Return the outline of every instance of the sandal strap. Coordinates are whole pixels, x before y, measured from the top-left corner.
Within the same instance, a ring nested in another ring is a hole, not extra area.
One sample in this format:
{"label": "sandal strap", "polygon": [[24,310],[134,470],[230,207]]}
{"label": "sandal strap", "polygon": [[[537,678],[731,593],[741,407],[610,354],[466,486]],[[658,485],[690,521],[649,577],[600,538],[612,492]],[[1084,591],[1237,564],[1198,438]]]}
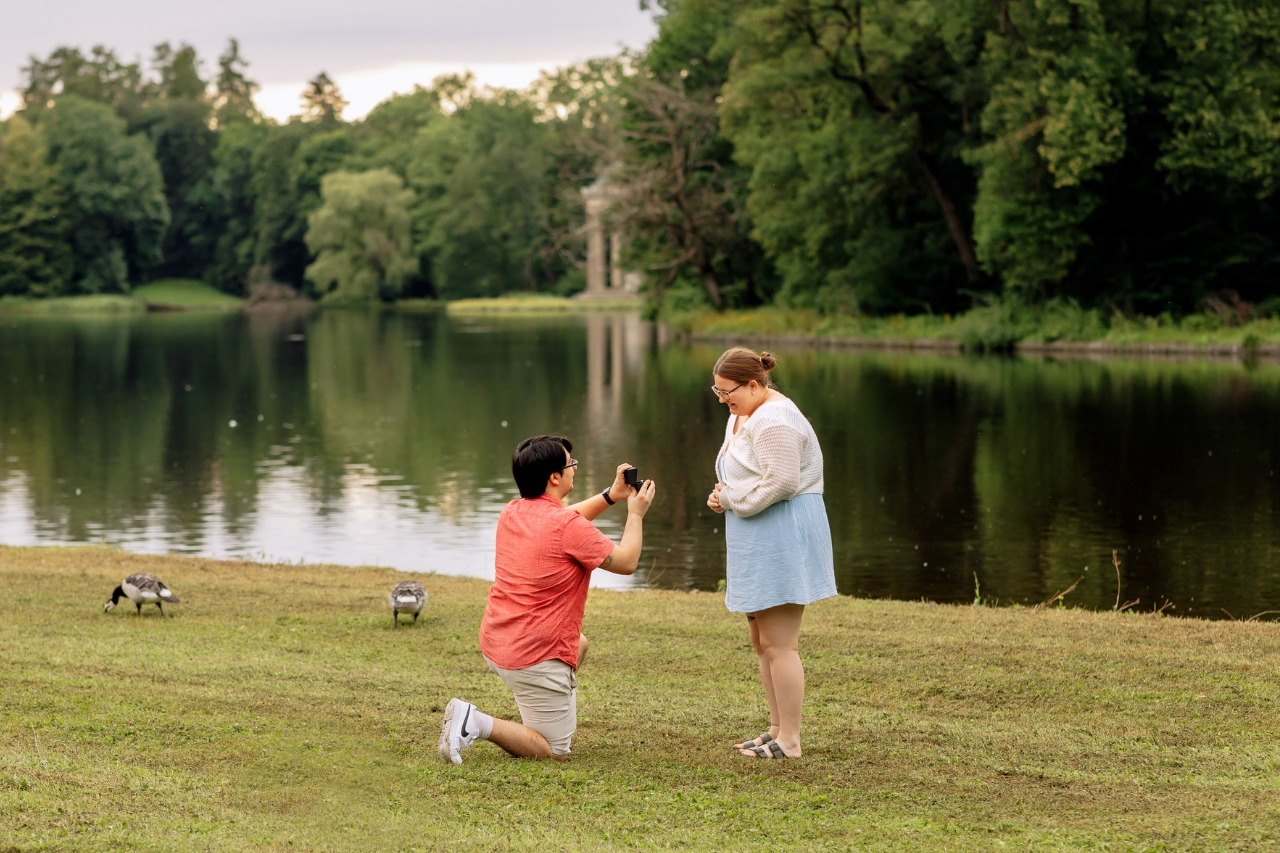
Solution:
{"label": "sandal strap", "polygon": [[747,750],[757,757],[769,759],[786,758],[785,753],[775,739],[768,743],[760,746],[751,747]]}
{"label": "sandal strap", "polygon": [[[746,740],[736,746],[740,749],[752,749],[772,742],[774,739],[768,732],[764,732],[755,738]],[[760,745],[752,742],[757,739],[761,741]]]}

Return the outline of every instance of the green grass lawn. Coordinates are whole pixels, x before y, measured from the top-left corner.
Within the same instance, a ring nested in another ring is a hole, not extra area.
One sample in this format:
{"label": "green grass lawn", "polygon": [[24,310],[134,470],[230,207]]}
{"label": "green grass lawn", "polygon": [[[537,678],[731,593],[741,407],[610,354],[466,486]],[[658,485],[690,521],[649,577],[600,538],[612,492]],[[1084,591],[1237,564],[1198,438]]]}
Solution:
{"label": "green grass lawn", "polygon": [[642,298],[638,296],[634,301],[604,302],[577,301],[566,297],[544,294],[511,293],[497,298],[481,298],[457,300],[447,303],[447,312],[451,315],[564,313],[584,311],[613,310],[629,310],[642,306]]}
{"label": "green grass lawn", "polygon": [[129,296],[109,294],[105,295],[89,295],[43,299],[9,296],[0,298],[0,316],[51,316],[93,314],[119,314],[142,313],[147,309],[143,303]]}
{"label": "green grass lawn", "polygon": [[152,308],[170,308],[180,310],[238,310],[243,303],[242,299],[220,291],[202,281],[183,279],[164,279],[134,288],[133,296]]}
{"label": "green grass lawn", "polygon": [[444,309],[446,304],[440,300],[421,298],[410,298],[395,301],[392,305],[394,310],[406,313],[433,313]]}
{"label": "green grass lawn", "polygon": [[199,280],[167,279],[136,287],[128,295],[114,294],[88,295],[39,299],[24,297],[0,297],[0,315],[47,316],[142,313],[148,310],[239,310],[244,300],[219,291]]}
{"label": "green grass lawn", "polygon": [[[669,848],[695,850],[1266,850],[1280,845],[1280,625],[1059,610],[997,609],[838,598],[810,607],[802,642],[809,687],[802,760],[766,762],[739,757],[726,746],[768,723],[744,623],[710,593],[592,591],[584,628],[593,645],[579,680],[579,731],[566,763],[512,760],[491,744],[477,744],[456,768],[435,757],[441,708],[455,694],[499,715],[514,716],[515,706],[477,651],[476,634],[487,586],[479,580],[423,575],[431,599],[419,625],[393,630],[385,595],[400,574],[384,569],[256,564],[128,555],[111,549],[0,549],[0,851],[589,850]],[[100,605],[123,575],[153,570],[184,599],[168,619],[126,604],[104,616]]]}

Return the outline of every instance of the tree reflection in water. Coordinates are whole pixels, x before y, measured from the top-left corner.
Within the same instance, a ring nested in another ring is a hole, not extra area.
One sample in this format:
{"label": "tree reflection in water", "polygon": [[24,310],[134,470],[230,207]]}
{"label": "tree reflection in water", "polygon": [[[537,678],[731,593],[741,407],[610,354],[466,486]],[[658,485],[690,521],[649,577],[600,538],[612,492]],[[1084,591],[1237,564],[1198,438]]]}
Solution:
{"label": "tree reflection in water", "polygon": [[[704,505],[727,412],[706,390],[719,347],[672,344],[633,314],[464,319],[385,312],[327,311],[307,317],[172,315],[142,317],[9,320],[0,334],[0,542],[115,542],[131,549],[381,564],[488,576],[495,514],[514,494],[508,455],[519,438],[545,431],[574,436],[581,495],[601,490],[624,459],[660,483],[660,499],[648,517],[645,557],[636,581],[666,587],[714,589],[723,572],[723,524]],[[1085,577],[1066,603],[1110,608],[1116,595],[1110,551],[1120,551],[1125,599],[1172,600],[1177,612],[1216,617],[1280,608],[1276,467],[1280,369],[1271,365],[916,356],[821,349],[781,351],[777,382],[810,417],[822,441],[840,589],[851,594],[970,602],[976,572],[986,599],[1033,604]],[[614,509],[600,525],[617,536],[624,514]]]}

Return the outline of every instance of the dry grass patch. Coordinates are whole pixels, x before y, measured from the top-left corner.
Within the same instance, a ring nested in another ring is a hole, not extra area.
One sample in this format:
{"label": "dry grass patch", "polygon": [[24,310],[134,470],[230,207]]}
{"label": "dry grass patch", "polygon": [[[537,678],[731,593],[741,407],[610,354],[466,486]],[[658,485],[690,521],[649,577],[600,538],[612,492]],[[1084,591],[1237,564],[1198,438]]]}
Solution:
{"label": "dry grass patch", "polygon": [[[767,723],[743,624],[712,594],[592,592],[586,626],[593,652],[580,677],[580,730],[566,764],[513,761],[487,743],[469,750],[463,767],[441,765],[434,753],[441,707],[452,694],[503,715],[515,709],[475,648],[486,585],[470,579],[424,576],[431,598],[418,626],[393,630],[385,593],[401,575],[385,569],[257,564],[129,555],[108,549],[0,549],[0,696],[0,850],[587,850],[624,848],[938,850],[1147,850],[1274,849],[1279,845],[1280,626],[1076,612],[973,608],[841,598],[811,607],[803,640],[810,690],[803,760],[774,763],[738,758],[726,746]],[[157,573],[184,598],[170,619],[124,607],[103,616],[100,605],[123,576],[140,569]]]}

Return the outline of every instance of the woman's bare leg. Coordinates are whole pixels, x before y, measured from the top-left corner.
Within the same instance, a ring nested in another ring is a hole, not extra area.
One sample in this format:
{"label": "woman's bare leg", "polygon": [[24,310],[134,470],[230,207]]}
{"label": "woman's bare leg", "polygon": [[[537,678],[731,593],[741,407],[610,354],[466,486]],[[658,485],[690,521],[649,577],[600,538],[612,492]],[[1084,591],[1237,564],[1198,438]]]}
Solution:
{"label": "woman's bare leg", "polygon": [[[759,658],[759,669],[768,704],[770,717],[769,734],[776,739],[779,733],[779,723],[778,708],[774,686],[769,667],[760,642],[758,624],[757,620],[748,620],[749,631],[752,644]],[[759,741],[756,737],[752,742]]]}
{"label": "woman's bare leg", "polygon": [[564,760],[565,756],[554,755],[548,743],[542,735],[522,725],[494,717],[492,732],[488,740],[496,744],[513,756],[533,758],[553,758],[557,760]]}
{"label": "woman's bare leg", "polygon": [[797,758],[801,753],[800,730],[804,692],[804,671],[798,652],[798,641],[804,609],[802,605],[788,604],[751,614],[756,617],[752,623],[753,637],[760,655],[762,677],[765,683],[771,711],[771,722],[778,723],[778,731],[774,736],[786,755]]}

